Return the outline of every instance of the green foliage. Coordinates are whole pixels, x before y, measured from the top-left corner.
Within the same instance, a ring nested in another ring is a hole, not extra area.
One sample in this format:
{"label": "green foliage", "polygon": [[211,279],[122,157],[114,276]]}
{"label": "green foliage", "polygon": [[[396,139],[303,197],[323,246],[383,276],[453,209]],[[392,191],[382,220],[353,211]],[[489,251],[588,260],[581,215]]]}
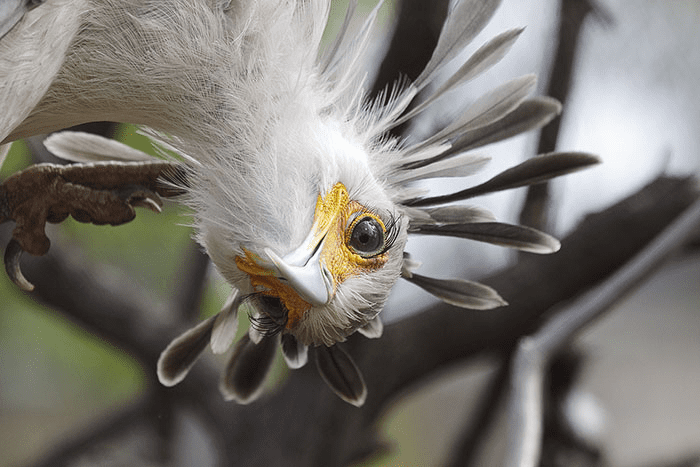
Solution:
{"label": "green foliage", "polygon": [[9,280],[3,279],[0,283],[0,293],[3,299],[0,303],[0,373],[4,376],[0,384],[3,406],[21,410],[46,410],[54,415],[81,406],[85,409],[109,406],[131,397],[144,385],[144,376],[136,363],[128,356],[69,322],[56,313],[47,310],[17,289]]}
{"label": "green foliage", "polygon": [[27,146],[24,141],[17,141],[11,144],[10,150],[5,159],[0,170],[0,179],[3,180],[12,174],[25,168],[31,163],[31,155]]}

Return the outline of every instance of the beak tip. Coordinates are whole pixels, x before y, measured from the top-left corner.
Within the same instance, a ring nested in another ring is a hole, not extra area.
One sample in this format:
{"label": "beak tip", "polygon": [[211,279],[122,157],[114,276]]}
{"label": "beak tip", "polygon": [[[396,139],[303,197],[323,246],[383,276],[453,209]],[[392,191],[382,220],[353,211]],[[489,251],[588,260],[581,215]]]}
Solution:
{"label": "beak tip", "polygon": [[280,277],[288,281],[300,297],[314,306],[320,306],[329,303],[332,295],[331,293],[332,287],[328,282],[320,260],[320,248],[304,265],[296,265],[291,261],[287,261],[269,248],[263,250],[271,262],[275,266]]}

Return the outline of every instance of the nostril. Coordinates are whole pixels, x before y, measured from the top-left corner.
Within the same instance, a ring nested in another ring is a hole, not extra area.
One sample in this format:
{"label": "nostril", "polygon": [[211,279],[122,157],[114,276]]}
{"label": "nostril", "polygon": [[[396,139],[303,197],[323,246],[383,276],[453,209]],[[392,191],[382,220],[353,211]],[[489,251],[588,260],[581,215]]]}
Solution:
{"label": "nostril", "polygon": [[312,253],[304,264],[305,267],[308,263],[310,261],[317,256],[317,254],[321,248],[321,247],[324,242],[326,235],[324,235],[316,245],[313,250]]}
{"label": "nostril", "polygon": [[322,266],[321,267],[323,280],[326,287],[329,292],[329,296],[331,296],[333,291],[334,291],[334,281],[333,277],[331,273],[326,267]]}

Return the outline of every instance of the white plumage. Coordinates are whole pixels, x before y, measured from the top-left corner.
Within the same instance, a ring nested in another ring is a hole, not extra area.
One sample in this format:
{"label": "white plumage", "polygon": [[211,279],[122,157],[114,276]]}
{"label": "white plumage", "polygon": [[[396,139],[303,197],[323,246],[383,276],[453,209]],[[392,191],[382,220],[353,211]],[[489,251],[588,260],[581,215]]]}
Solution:
{"label": "white plumage", "polygon": [[[539,252],[556,251],[557,241],[533,230],[493,222],[489,213],[461,207],[423,208],[539,181],[589,165],[596,159],[582,154],[541,156],[449,200],[417,197],[409,182],[426,178],[469,175],[482,166],[487,159],[463,152],[545,124],[559,112],[559,104],[548,98],[527,99],[536,82],[531,75],[513,80],[474,102],[461,117],[425,141],[406,147],[386,136],[387,130],[419,114],[440,96],[500,60],[521,31],[507,31],[485,45],[422,106],[404,114],[413,97],[483,28],[499,1],[462,0],[453,6],[431,61],[416,81],[392,94],[394,98],[368,105],[364,96],[362,63],[376,9],[355,37],[345,37],[345,27],[327,53],[319,51],[330,3],[324,0],[51,0],[31,11],[0,41],[0,97],[7,112],[0,119],[0,141],[5,142],[90,121],[107,120],[146,125],[152,138],[175,153],[186,174],[184,202],[193,208],[197,238],[234,290],[223,311],[184,334],[166,349],[159,363],[159,377],[165,385],[180,382],[207,341],[215,352],[225,351],[235,334],[238,307],[245,302],[253,308],[256,327],[237,345],[221,386],[225,395],[245,403],[256,397],[278,341],[291,368],[305,364],[308,346],[318,346],[315,359],[325,380],[342,398],[360,406],[366,393],[360,373],[348,355],[333,345],[358,330],[370,338],[381,335],[380,311],[393,285],[401,275],[453,305],[488,309],[506,303],[488,287],[461,280],[443,281],[419,276],[410,269],[404,249],[408,232],[466,237]],[[60,156],[76,160],[145,158],[120,144],[81,134],[65,133],[50,137],[46,145]],[[25,60],[17,60],[17,51],[27,49]]]}

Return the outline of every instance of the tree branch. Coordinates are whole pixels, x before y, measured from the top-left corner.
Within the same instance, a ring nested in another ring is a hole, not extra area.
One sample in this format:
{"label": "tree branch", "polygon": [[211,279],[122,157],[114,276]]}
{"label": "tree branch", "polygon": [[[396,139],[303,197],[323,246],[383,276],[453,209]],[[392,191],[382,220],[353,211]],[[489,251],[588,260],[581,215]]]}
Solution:
{"label": "tree branch", "polygon": [[[537,154],[543,154],[555,151],[563,115],[566,111],[566,103],[570,92],[578,45],[585,20],[592,14],[597,18],[603,18],[602,14],[596,14],[598,7],[593,0],[560,0],[560,6],[557,45],[547,87],[546,95],[559,100],[564,109],[561,115],[544,127],[540,133],[537,150]],[[544,231],[551,230],[550,209],[550,182],[529,186],[519,218],[519,224],[528,226]]]}
{"label": "tree branch", "polygon": [[548,363],[558,351],[589,323],[610,309],[610,307],[661,264],[686,241],[700,223],[700,201],[696,201],[685,211],[640,253],[602,284],[589,291],[557,314],[532,336],[525,337],[520,341],[513,367],[513,388],[510,398],[509,447],[506,465],[525,467],[535,467],[539,461],[541,447],[543,382]]}
{"label": "tree branch", "polygon": [[[360,410],[339,400],[324,384],[310,365],[292,372],[286,382],[273,393],[248,406],[225,403],[217,392],[218,373],[211,365],[199,363],[188,378],[175,388],[165,389],[175,403],[199,407],[209,422],[218,427],[219,443],[225,450],[222,456],[227,464],[256,465],[344,465],[368,453],[368,446],[378,447],[376,420],[393,402],[412,387],[450,365],[473,357],[483,352],[511,345],[519,336],[533,332],[551,307],[572,297],[602,280],[640,250],[666,225],[698,197],[693,180],[662,178],[600,214],[589,216],[576,231],[563,240],[563,250],[552,256],[533,256],[486,280],[509,300],[511,306],[485,312],[459,310],[446,305],[431,307],[387,327],[381,339],[352,338],[348,344],[365,376],[369,391],[368,403]],[[158,353],[176,332],[171,326],[154,319],[148,305],[135,304],[131,300],[141,293],[117,294],[99,285],[95,274],[87,272],[84,264],[72,265],[65,258],[38,258],[26,267],[46,303],[85,327],[136,354],[149,375],[153,375]]]}
{"label": "tree branch", "polygon": [[475,464],[477,454],[499,413],[498,407],[506,397],[511,363],[514,349],[507,349],[504,353],[505,357],[499,359],[495,373],[481,393],[479,401],[476,405],[476,414],[465,423],[462,434],[458,437],[459,443],[453,447],[448,463],[448,467],[461,467]]}
{"label": "tree branch", "polygon": [[49,253],[42,257],[27,257],[23,268],[36,287],[30,295],[50,308],[58,311],[79,326],[130,354],[146,365],[153,363],[178,328],[169,316],[169,304],[157,299],[152,292],[128,277],[107,270],[86,260],[76,250],[68,251],[64,245],[54,245]]}

